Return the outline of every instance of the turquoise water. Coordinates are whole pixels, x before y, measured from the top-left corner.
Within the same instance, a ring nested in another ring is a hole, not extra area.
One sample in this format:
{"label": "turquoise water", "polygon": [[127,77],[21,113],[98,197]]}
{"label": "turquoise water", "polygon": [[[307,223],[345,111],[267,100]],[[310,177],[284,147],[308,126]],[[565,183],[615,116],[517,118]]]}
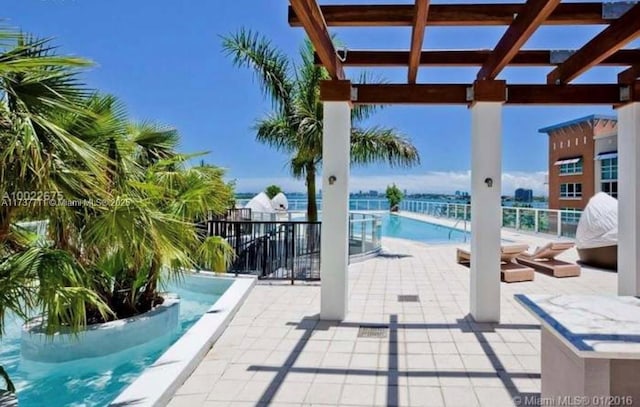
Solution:
{"label": "turquoise water", "polygon": [[4,335],[0,341],[0,364],[4,365],[16,385],[20,407],[85,407],[106,406],[174,343],[215,303],[231,284],[230,280],[192,276],[184,278],[181,282],[169,284],[165,290],[177,294],[181,297],[179,323],[178,330],[144,344],[108,356],[61,363],[39,363],[23,360],[20,356],[20,337],[21,321],[8,315]]}
{"label": "turquoise water", "polygon": [[434,224],[392,214],[383,215],[382,236],[399,238],[435,244],[452,243],[462,243],[470,241],[470,234],[460,230]]}

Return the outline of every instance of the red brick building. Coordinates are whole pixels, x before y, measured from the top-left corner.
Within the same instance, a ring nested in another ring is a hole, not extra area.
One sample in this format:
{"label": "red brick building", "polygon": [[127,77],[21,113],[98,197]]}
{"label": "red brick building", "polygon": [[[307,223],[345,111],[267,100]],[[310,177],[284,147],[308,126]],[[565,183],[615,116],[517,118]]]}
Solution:
{"label": "red brick building", "polygon": [[617,120],[614,116],[593,115],[539,129],[539,132],[547,134],[549,138],[549,167],[548,171],[549,209],[584,209],[589,199],[596,193],[601,191],[606,192],[617,198]]}

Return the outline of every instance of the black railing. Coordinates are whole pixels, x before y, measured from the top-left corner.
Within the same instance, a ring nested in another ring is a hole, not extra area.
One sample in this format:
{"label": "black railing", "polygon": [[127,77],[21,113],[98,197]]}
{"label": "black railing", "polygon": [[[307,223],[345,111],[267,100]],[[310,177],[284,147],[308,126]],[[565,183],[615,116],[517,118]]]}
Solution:
{"label": "black railing", "polygon": [[236,252],[236,258],[227,272],[239,274],[254,274],[263,279],[280,279],[293,281],[298,280],[318,280],[320,276],[320,238],[321,226],[320,222],[268,221],[243,221],[226,219],[224,220],[208,220],[207,225],[207,232],[209,236],[220,236],[226,239]]}

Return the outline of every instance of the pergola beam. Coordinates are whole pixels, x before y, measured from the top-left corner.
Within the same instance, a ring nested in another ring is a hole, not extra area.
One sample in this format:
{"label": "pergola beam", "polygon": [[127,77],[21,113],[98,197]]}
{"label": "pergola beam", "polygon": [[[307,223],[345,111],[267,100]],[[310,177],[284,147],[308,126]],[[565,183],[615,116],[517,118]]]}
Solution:
{"label": "pergola beam", "polygon": [[618,83],[624,84],[628,84],[633,82],[640,77],[640,64],[636,64],[618,74]]}
{"label": "pergola beam", "polygon": [[477,79],[481,80],[494,79],[510,62],[538,28],[549,16],[558,5],[561,0],[528,0],[522,12],[516,15],[516,16],[503,35],[486,61],[477,74]]}
{"label": "pergola beam", "polygon": [[[510,25],[513,21],[515,15],[523,12],[524,3],[507,3],[503,4],[431,4],[426,20],[426,26],[491,26]],[[328,26],[345,27],[354,27],[413,26],[414,14],[414,6],[405,4],[384,5],[378,4],[359,4],[357,5],[323,5],[320,9]],[[603,7],[602,3],[578,2],[580,3],[561,3],[542,24],[547,25],[583,25],[608,24],[612,21],[602,16]],[[288,19],[291,26],[301,26],[302,22],[290,7]]]}
{"label": "pergola beam", "polygon": [[417,75],[424,36],[425,28],[429,7],[429,0],[416,0],[414,8],[414,18],[412,30],[411,41],[408,64],[408,84],[416,83]]}
{"label": "pergola beam", "polygon": [[547,83],[552,84],[564,84],[569,82],[615,52],[634,39],[640,34],[640,3],[639,2],[619,18],[613,22],[579,50],[568,58],[565,62],[557,67],[547,75]]}
{"label": "pergola beam", "polygon": [[[473,101],[472,84],[353,84],[357,97],[351,102],[358,104],[438,104],[467,105]],[[521,105],[535,104],[540,105],[563,105],[567,104],[582,105],[593,105],[597,104],[610,105],[617,105],[622,102],[620,94],[621,86],[616,84],[584,85],[545,85],[520,84],[516,85],[507,85],[507,95],[506,104]]]}
{"label": "pergola beam", "polygon": [[330,36],[321,10],[316,1],[317,0],[290,0],[291,7],[299,19],[300,23],[304,28],[316,51],[323,65],[329,73],[332,79],[336,79],[341,80],[345,79],[344,71],[341,63],[337,56],[336,51]]}
{"label": "pergola beam", "polygon": [[[447,67],[480,66],[486,63],[492,51],[488,50],[422,50],[420,55],[419,64],[423,66],[440,66]],[[409,56],[409,51],[381,50],[348,50],[342,63],[343,66],[360,67],[406,67]],[[509,63],[510,66],[556,66],[561,63],[553,61],[554,50],[521,50],[515,54]],[[640,65],[640,49],[620,49],[599,63],[599,66],[619,66]],[[321,64],[317,53],[315,59],[316,64]]]}

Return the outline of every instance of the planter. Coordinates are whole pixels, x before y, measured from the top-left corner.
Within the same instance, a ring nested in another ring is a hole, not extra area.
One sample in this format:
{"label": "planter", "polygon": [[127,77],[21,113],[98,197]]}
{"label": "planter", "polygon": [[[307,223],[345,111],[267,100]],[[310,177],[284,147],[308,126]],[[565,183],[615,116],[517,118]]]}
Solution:
{"label": "planter", "polygon": [[122,351],[164,336],[177,330],[179,322],[179,298],[166,298],[164,303],[145,313],[134,317],[105,323],[88,326],[85,330],[77,334],[60,332],[50,336],[45,335],[41,319],[36,319],[26,323],[23,327],[21,339],[21,352],[23,358],[31,361],[51,363],[65,362],[79,359],[99,357]]}

